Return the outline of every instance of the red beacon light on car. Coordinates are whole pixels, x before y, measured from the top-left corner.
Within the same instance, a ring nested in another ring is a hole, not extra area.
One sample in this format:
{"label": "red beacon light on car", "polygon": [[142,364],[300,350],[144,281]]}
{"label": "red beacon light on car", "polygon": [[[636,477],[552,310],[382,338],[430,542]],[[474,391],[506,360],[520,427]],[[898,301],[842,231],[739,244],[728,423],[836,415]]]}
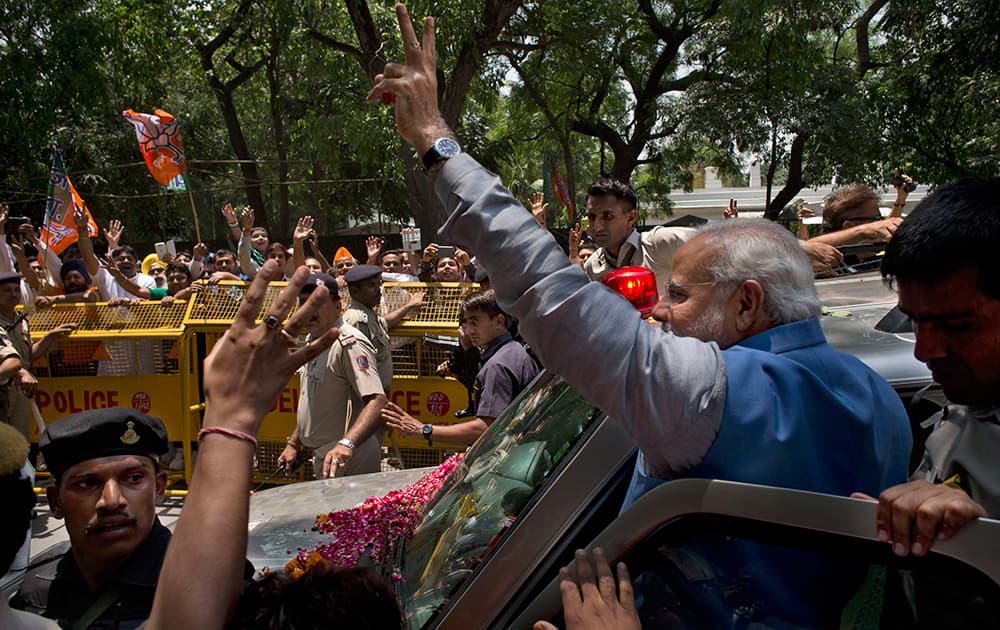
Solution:
{"label": "red beacon light on car", "polygon": [[642,318],[648,318],[659,299],[655,274],[649,269],[638,266],[621,267],[604,276],[602,283],[627,299],[641,314]]}

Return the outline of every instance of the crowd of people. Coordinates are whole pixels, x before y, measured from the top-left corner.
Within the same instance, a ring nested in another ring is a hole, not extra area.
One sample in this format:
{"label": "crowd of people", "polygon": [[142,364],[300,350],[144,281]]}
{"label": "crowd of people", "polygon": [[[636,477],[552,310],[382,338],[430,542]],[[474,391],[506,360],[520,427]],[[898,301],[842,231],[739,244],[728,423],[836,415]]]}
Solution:
{"label": "crowd of people", "polygon": [[[1000,399],[1000,288],[990,272],[992,249],[1000,240],[1000,180],[963,180],[941,187],[901,219],[908,181],[900,184],[891,216],[883,219],[871,191],[850,187],[832,194],[824,210],[825,234],[809,239],[767,221],[734,218],[701,227],[636,230],[638,197],[626,183],[601,179],[587,190],[588,241],[574,228],[568,257],[544,228],[544,203],[536,196],[526,209],[496,178],[460,149],[438,111],[433,19],[424,21],[422,42],[398,5],[406,63],[387,63],[368,99],[392,104],[399,133],[417,151],[449,216],[440,237],[456,246],[429,244],[422,252],[385,249],[377,237],[368,241],[365,265],[341,247],[330,265],[319,250],[309,216],[297,224],[290,251],[254,224],[252,210],[222,210],[239,247],[209,255],[203,244],[158,265],[164,282],[139,271],[136,252],[120,242],[121,224],[108,225],[109,256],[98,259],[83,213],[76,213],[80,258],[48,263],[36,269],[24,253],[34,229],[22,226],[0,277],[0,310],[7,349],[0,366],[11,391],[31,394],[30,362],[73,328],[55,331],[33,346],[11,304],[182,298],[197,290],[194,278],[248,282],[236,319],[205,360],[203,387],[206,404],[194,476],[174,535],[159,524],[154,508],[166,485],[157,461],[168,445],[162,422],[128,408],[83,412],[47,426],[38,444],[55,481],[47,490],[52,513],[68,523],[70,550],[29,572],[13,605],[46,616],[47,620],[0,608],[3,627],[53,627],[48,619],[83,627],[280,627],[338,622],[353,627],[401,627],[401,614],[391,592],[370,569],[334,570],[321,564],[297,582],[276,575],[254,583],[245,561],[251,471],[260,424],[295,370],[302,381],[297,426],[278,462],[290,467],[306,446],[314,451],[317,477],[376,471],[386,428],[440,443],[472,444],[543,367],[558,374],[628,431],[640,448],[623,509],[661,483],[684,477],[721,479],[878,500],[875,534],[899,556],[922,556],[976,517],[1000,517]],[[830,348],[820,326],[814,273],[841,262],[836,245],[888,239],[880,270],[897,289],[900,309],[913,321],[916,358],[927,362],[950,403],[938,415],[919,468],[908,471],[912,429],[895,390],[862,361]],[[460,310],[463,345],[476,349],[475,398],[468,420],[447,427],[425,424],[386,399],[393,379],[388,330],[422,306],[425,296],[416,290],[395,312],[379,313],[383,279],[481,280],[492,288],[466,297]],[[627,568],[619,565],[616,585],[602,552],[577,554],[577,575],[560,574],[567,627],[638,628]],[[816,594],[829,598],[852,585],[823,583],[831,567],[815,564],[794,570],[764,554],[756,560],[773,568],[762,592],[783,603],[785,619],[798,626],[823,625]],[[18,512],[4,524],[0,569],[6,570],[23,541],[32,501],[21,428],[1,431],[0,484]],[[594,280],[632,264],[651,269],[663,290],[650,327],[629,304]],[[269,282],[288,281],[259,324],[256,319]]]}

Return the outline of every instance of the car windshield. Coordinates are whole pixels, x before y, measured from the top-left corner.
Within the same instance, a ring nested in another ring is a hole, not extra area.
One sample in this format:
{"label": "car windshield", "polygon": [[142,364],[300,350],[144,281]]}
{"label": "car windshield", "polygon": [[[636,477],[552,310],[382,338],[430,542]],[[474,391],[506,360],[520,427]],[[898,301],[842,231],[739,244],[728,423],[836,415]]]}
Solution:
{"label": "car windshield", "polygon": [[581,436],[601,413],[554,374],[544,373],[498,417],[428,506],[422,523],[406,546],[403,558],[400,594],[409,628],[420,628],[474,572],[476,567],[516,520],[521,511],[538,491]]}

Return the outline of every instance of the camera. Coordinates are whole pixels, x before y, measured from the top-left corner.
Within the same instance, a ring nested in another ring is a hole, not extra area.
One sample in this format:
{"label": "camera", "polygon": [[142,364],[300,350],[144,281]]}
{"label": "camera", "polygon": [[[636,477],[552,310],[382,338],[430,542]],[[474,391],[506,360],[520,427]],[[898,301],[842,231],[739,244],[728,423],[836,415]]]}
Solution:
{"label": "camera", "polygon": [[901,173],[895,172],[890,181],[891,185],[895,188],[902,186],[907,193],[913,192],[917,187],[915,183],[911,180],[904,179]]}

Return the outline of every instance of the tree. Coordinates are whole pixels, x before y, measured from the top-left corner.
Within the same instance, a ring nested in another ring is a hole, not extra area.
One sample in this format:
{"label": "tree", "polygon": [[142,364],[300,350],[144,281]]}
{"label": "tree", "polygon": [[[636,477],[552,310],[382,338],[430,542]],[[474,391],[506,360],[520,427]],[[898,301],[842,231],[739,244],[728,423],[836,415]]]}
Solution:
{"label": "tree", "polygon": [[[480,71],[484,56],[496,43],[505,26],[522,4],[521,0],[486,0],[481,7],[469,2],[435,6],[437,24],[475,25],[471,28],[438,29],[438,51],[445,57],[439,61],[439,108],[447,125],[461,135],[461,117],[470,90]],[[395,49],[395,42],[384,41],[378,32],[395,32],[395,29],[379,29],[367,2],[360,0],[345,0],[345,5],[354,33],[355,43],[324,31],[320,19],[322,12],[314,12],[310,22],[309,35],[332,49],[351,56],[370,83],[382,69],[387,58],[383,51],[390,46]],[[399,144],[397,154],[402,162],[410,209],[418,225],[425,233],[433,234],[446,218],[446,213],[423,172],[419,158],[406,146]],[[411,13],[416,21],[421,12],[411,4]],[[381,15],[384,24],[387,15]]]}

